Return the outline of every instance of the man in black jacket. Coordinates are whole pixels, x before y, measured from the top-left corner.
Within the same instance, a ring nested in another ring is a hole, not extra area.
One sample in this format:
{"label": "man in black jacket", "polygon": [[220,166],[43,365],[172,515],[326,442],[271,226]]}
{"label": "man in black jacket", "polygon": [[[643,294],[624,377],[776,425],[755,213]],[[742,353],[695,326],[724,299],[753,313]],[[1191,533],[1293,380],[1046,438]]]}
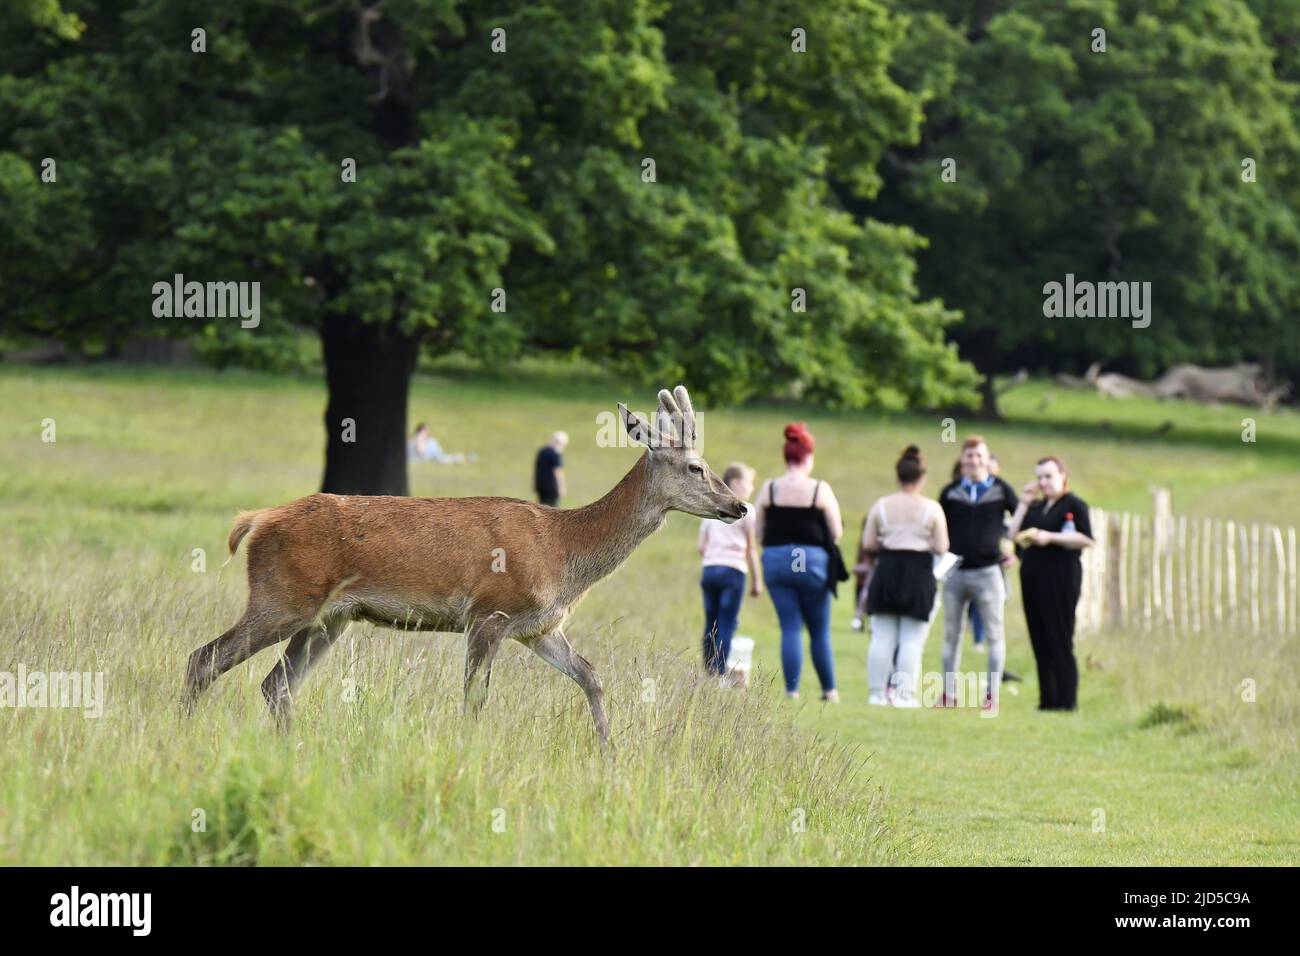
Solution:
{"label": "man in black jacket", "polygon": [[562,431],[557,431],[553,435],[549,443],[540,449],[535,459],[534,474],[534,488],[541,504],[553,507],[557,506],[560,499],[565,493],[565,486],[562,454],[568,444],[568,435]]}
{"label": "man in black jacket", "polygon": [[996,711],[1005,655],[1003,608],[1006,594],[1002,566],[1012,560],[1002,555],[1001,542],[1004,531],[1004,516],[1015,511],[1019,496],[1007,482],[989,473],[989,448],[982,437],[972,436],[964,442],[961,455],[961,477],[944,487],[938,497],[947,521],[951,551],[962,556],[962,563],[946,580],[943,587],[944,623],[944,647],[943,652],[944,694],[939,706],[956,706],[959,702],[956,687],[957,670],[960,664],[962,630],[970,604],[974,602],[984,626],[988,645],[988,681],[983,706]]}

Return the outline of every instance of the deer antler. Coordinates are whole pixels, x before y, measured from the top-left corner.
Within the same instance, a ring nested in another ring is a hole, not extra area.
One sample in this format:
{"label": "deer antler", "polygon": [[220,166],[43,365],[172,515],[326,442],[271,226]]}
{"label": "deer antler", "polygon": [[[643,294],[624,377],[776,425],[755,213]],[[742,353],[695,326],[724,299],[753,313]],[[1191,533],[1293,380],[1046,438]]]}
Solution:
{"label": "deer antler", "polygon": [[659,408],[656,416],[661,434],[670,435],[673,443],[688,448],[695,447],[696,428],[693,410],[684,386],[678,386],[675,390],[676,397],[665,389],[659,390]]}
{"label": "deer antler", "polygon": [[694,448],[697,440],[697,431],[696,418],[690,398],[684,385],[679,385],[675,388],[674,393],[678,406],[683,414],[684,436],[688,447]]}

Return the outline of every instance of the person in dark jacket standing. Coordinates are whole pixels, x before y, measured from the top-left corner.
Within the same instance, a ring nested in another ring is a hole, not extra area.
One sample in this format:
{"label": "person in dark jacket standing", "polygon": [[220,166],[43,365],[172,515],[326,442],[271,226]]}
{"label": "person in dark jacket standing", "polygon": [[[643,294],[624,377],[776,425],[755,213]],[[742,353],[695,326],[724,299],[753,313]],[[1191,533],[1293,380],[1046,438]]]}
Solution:
{"label": "person in dark jacket standing", "polygon": [[987,685],[982,705],[987,709],[996,710],[1005,656],[1004,621],[1005,583],[1001,568],[1013,559],[1003,557],[1001,546],[1004,530],[1004,516],[1014,510],[1019,496],[1005,480],[989,473],[989,450],[983,437],[973,435],[964,442],[960,459],[961,477],[945,486],[938,496],[946,518],[951,551],[961,556],[962,564],[946,579],[943,589],[944,627],[943,671],[945,688],[939,706],[958,706],[956,683],[961,653],[961,638],[969,604],[976,604],[988,642]]}
{"label": "person in dark jacket standing", "polygon": [[557,431],[553,435],[549,443],[540,449],[535,459],[534,476],[534,488],[541,504],[554,507],[565,492],[562,453],[567,446],[568,436],[564,431]]}
{"label": "person in dark jacket standing", "polygon": [[1081,550],[1094,544],[1087,503],[1068,490],[1068,475],[1060,459],[1051,455],[1037,462],[1036,478],[1026,485],[1010,526],[1021,557],[1021,594],[1031,642],[1037,664],[1040,693],[1039,710],[1074,710],[1077,706],[1078,671],[1073,649],[1076,609],[1082,585]]}

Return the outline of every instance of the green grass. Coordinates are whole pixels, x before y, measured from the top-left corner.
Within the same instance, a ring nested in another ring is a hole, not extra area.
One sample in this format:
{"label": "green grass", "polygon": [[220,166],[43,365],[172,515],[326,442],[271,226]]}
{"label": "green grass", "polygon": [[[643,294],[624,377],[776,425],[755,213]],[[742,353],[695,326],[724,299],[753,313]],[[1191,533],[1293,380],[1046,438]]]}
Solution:
{"label": "green grass", "polygon": [[[1294,861],[1300,839],[1300,803],[1296,799],[1296,642],[1234,634],[1099,634],[1081,642],[1082,698],[1079,714],[1037,714],[1032,661],[1015,595],[1009,604],[1009,666],[1027,679],[994,720],[970,712],[888,711],[864,706],[866,637],[849,630],[847,592],[836,605],[833,635],[843,705],[816,704],[816,679],[807,665],[802,703],[781,699],[774,613],[767,599],[745,602],[740,631],[758,639],[758,687],[725,693],[698,680],[696,520],[677,514],[609,581],[599,585],[570,621],[569,637],[605,679],[619,758],[601,763],[580,692],[518,647],[503,651],[482,723],[468,726],[459,717],[460,640],[454,636],[408,636],[356,625],[311,678],[289,737],[273,733],[256,686],[275,658],[267,651],[219,681],[192,722],[178,721],[173,705],[186,655],[230,626],[244,602],[243,557],[220,569],[233,511],[280,503],[314,490],[320,479],[322,384],[315,378],[95,366],[71,371],[0,366],[0,669],[105,670],[108,705],[98,721],[55,710],[0,710],[0,862],[65,863],[1138,863],[1278,863]],[[1044,452],[1063,455],[1078,493],[1102,508],[1147,510],[1150,484],[1172,486],[1178,511],[1300,524],[1300,415],[1150,402],[1119,403],[1032,383],[1005,396],[1010,421],[991,426],[957,418],[957,437],[983,430],[1016,484]],[[525,362],[500,381],[447,362],[417,380],[410,405],[448,449],[478,452],[475,465],[411,467],[414,494],[528,494],[532,453],[556,427],[569,431],[570,505],[595,499],[633,464],[633,450],[597,448],[598,415],[619,400],[649,411],[653,391],[611,382],[589,368]],[[846,511],[851,549],[865,507],[890,487],[891,461],[912,440],[930,456],[935,488],[955,457],[940,414],[881,417],[774,404],[704,413],[705,454],[717,469],[740,457],[768,475],[778,472],[781,426],[805,418],[818,436],[817,473],[834,484]],[[1240,420],[1258,419],[1258,443],[1242,443]],[[926,650],[926,669],[938,669],[938,626]],[[40,442],[44,418],[56,420],[57,443]],[[206,551],[206,572],[192,571],[194,548]],[[1240,699],[1245,678],[1258,685],[1251,703]],[[202,809],[207,830],[190,826]]]}

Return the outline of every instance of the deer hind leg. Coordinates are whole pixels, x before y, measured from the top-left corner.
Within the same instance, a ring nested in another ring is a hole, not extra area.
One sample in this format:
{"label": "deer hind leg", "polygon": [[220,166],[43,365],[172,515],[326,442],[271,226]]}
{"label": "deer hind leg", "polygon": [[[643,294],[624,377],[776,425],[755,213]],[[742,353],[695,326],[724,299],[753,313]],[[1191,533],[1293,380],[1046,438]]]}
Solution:
{"label": "deer hind leg", "polygon": [[272,714],[283,729],[287,728],[293,698],[312,667],[321,660],[346,629],[351,620],[343,616],[334,616],[325,621],[300,630],[291,638],[285,653],[268,674],[262,685],[262,691]]}
{"label": "deer hind leg", "polygon": [[295,623],[290,625],[247,610],[238,623],[215,640],[193,652],[188,660],[181,703],[183,713],[189,713],[199,697],[218,677],[264,648],[271,646],[295,633],[302,625]]}
{"label": "deer hind leg", "polygon": [[510,619],[499,611],[470,625],[467,635],[464,686],[464,700],[466,713],[477,716],[487,699],[492,663],[506,635],[506,626]]}
{"label": "deer hind leg", "polygon": [[561,630],[556,629],[540,637],[527,642],[527,646],[545,661],[571,678],[582,688],[588,700],[602,752],[607,755],[610,751],[608,722],[603,708],[603,688],[590,663],[573,649]]}

